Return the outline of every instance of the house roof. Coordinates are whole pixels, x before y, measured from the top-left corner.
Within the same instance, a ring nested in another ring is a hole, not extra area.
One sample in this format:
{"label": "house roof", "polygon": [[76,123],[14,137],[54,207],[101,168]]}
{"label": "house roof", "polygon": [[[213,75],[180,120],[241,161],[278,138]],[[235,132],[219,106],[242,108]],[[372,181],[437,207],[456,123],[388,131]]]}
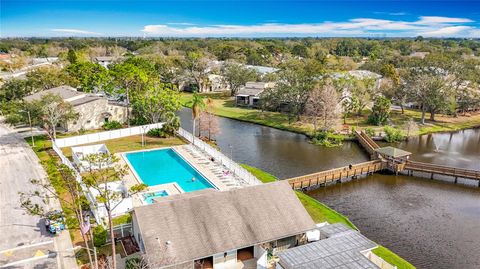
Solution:
{"label": "house roof", "polygon": [[261,82],[247,82],[245,86],[239,89],[238,94],[239,95],[257,96],[261,94],[265,89],[271,87],[272,84],[271,83]]}
{"label": "house roof", "polygon": [[61,86],[42,91],[33,94],[25,97],[23,99],[28,102],[39,100],[45,95],[50,94],[56,94],[60,96],[63,100],[69,99],[74,97],[78,97],[85,94],[81,92],[79,92],[74,88],[70,86],[64,85],[62,86]]}
{"label": "house roof", "polygon": [[118,58],[119,57],[107,56],[98,56],[100,57],[96,57],[95,60],[98,61],[112,61]]}
{"label": "house roof", "polygon": [[223,252],[300,234],[315,228],[315,224],[285,180],[277,182],[224,191],[206,191],[201,194],[194,193],[187,195],[183,194],[172,196],[167,199],[157,199],[157,203],[134,208],[134,220],[138,225],[147,255],[151,256],[155,263],[162,265],[177,264],[190,261]]}
{"label": "house roof", "polygon": [[249,65],[245,65],[245,67],[252,69],[253,69],[257,72],[263,75],[264,74],[273,73],[281,69],[271,67],[263,66]]}
{"label": "house roof", "polygon": [[380,155],[390,156],[388,157],[398,158],[408,156],[412,154],[411,152],[406,151],[396,148],[389,146],[385,147],[383,147],[381,148],[375,149],[376,152],[382,154]]}
{"label": "house roof", "polygon": [[[304,245],[286,250],[278,254],[282,267],[286,269],[315,269],[320,268],[324,269],[337,268],[352,268],[350,269],[379,268],[360,252],[368,250],[378,247],[375,243],[368,239],[357,231],[349,229],[342,224],[335,224],[336,226],[328,225],[319,229],[321,234],[327,231],[330,233],[328,238]],[[341,228],[338,226],[344,226]],[[337,230],[337,232],[332,231]]]}

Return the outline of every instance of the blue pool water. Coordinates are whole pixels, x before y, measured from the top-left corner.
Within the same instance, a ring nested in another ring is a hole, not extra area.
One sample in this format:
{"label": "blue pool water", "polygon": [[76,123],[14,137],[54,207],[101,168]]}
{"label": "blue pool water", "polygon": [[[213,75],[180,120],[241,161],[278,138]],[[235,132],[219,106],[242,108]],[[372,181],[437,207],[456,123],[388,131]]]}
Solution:
{"label": "blue pool water", "polygon": [[[189,192],[209,188],[214,188],[205,178],[185,161],[172,149],[162,149],[160,150],[154,150],[131,153],[127,153],[126,157],[137,174],[143,182],[145,184],[149,186],[176,182],[185,192]],[[191,181],[193,177],[195,180]]]}
{"label": "blue pool water", "polygon": [[168,195],[168,193],[164,190],[162,191],[153,192],[149,193],[143,194],[145,202],[148,204],[152,204],[154,199],[161,197],[169,196]]}

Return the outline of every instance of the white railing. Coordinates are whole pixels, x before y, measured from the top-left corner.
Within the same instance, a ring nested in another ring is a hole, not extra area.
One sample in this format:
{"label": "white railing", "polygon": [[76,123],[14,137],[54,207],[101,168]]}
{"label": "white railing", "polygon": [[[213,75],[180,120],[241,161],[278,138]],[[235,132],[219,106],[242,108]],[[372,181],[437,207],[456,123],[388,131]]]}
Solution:
{"label": "white railing", "polygon": [[55,140],[56,145],[60,148],[93,143],[101,141],[113,139],[130,136],[142,134],[146,134],[150,129],[157,128],[162,128],[164,123],[155,123],[151,124],[120,129],[89,134],[76,136],[73,137],[61,138]]}
{"label": "white railing", "polygon": [[257,185],[262,183],[258,179],[245,169],[229,158],[222,153],[206,143],[198,138],[194,138],[192,134],[185,130],[180,127],[177,133],[195,146],[201,150],[205,152],[216,160],[220,162],[228,169],[249,185]]}
{"label": "white railing", "polygon": [[73,172],[77,181],[78,182],[79,182],[82,189],[86,197],[89,202],[91,210],[97,223],[103,225],[103,221],[101,219],[97,210],[96,200],[95,198],[89,190],[83,183],[82,178],[80,174],[70,161],[63,153],[60,148],[56,145],[55,141],[52,141],[52,147],[53,149],[57,154],[60,158],[63,164],[70,168]]}

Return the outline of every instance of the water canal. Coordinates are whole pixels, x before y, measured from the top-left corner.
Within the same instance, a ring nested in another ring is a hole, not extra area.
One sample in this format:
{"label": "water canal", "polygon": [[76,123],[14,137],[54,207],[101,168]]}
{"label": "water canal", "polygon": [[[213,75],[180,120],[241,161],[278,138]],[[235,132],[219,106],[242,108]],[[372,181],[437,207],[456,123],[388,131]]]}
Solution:
{"label": "water canal", "polygon": [[[393,250],[419,268],[480,268],[480,256],[477,252],[480,248],[480,189],[414,177],[377,174],[363,179],[311,191],[307,194],[348,216],[367,237]],[[302,135],[224,118],[219,118],[221,132],[217,139],[217,143],[222,151],[239,163],[245,163],[262,169],[282,179],[319,171],[344,165],[366,161],[368,157],[355,142],[347,142],[340,148],[326,148],[313,145]],[[415,154],[412,159],[473,169],[480,169],[480,129],[472,129],[454,133],[426,135],[396,145]],[[191,115],[189,110],[185,109],[180,112],[183,127],[191,132]]]}

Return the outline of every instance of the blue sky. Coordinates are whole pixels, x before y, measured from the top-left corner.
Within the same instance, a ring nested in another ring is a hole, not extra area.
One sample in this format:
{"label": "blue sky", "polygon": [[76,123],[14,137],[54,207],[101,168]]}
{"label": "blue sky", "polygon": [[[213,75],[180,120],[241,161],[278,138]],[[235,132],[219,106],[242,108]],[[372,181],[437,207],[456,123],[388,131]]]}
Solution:
{"label": "blue sky", "polygon": [[341,36],[386,37],[411,37],[419,35],[434,37],[480,37],[480,0],[462,1],[379,1],[206,1],[148,1],[122,0],[85,1],[69,0],[61,1],[29,0],[0,0],[0,37],[31,36],[45,37],[58,36],[122,36],[207,37],[263,37],[316,36],[320,37]]}

